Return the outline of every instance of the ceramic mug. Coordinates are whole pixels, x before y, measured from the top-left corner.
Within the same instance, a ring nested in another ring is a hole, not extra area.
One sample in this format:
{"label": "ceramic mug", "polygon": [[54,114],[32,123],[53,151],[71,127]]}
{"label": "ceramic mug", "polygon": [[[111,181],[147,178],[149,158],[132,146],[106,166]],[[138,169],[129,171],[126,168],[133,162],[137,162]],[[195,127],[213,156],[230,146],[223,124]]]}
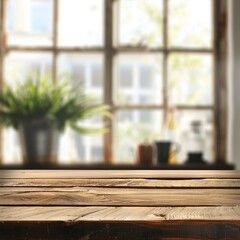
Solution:
{"label": "ceramic mug", "polygon": [[180,151],[180,145],[178,143],[169,141],[155,141],[155,146],[156,152],[155,150],[156,156],[157,164],[168,164],[169,162],[170,150],[173,145],[176,153]]}

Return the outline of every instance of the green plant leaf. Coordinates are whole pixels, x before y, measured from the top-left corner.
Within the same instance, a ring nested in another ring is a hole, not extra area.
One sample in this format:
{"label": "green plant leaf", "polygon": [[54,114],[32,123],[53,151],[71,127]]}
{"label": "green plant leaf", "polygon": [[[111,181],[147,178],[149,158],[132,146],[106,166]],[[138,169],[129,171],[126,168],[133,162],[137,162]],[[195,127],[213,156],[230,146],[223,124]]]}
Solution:
{"label": "green plant leaf", "polygon": [[73,86],[71,79],[68,75],[59,75],[53,82],[51,74],[42,74],[38,71],[33,73],[27,72],[24,78],[24,82],[17,81],[16,87],[14,88],[10,86],[5,86],[3,91],[0,95],[0,107],[1,111],[0,116],[0,123],[4,126],[12,126],[16,127],[23,122],[30,120],[44,119],[56,125],[60,130],[64,130],[67,125],[79,132],[86,133],[104,133],[108,130],[105,128],[86,128],[78,126],[78,122],[93,116],[103,116],[108,118],[112,118],[108,106],[104,105],[98,105],[98,100],[90,95],[85,94],[85,89],[81,86]]}
{"label": "green plant leaf", "polygon": [[73,129],[78,132],[82,134],[104,134],[110,131],[106,128],[93,128],[83,127],[79,126],[74,123],[71,123],[70,125],[72,128]]}

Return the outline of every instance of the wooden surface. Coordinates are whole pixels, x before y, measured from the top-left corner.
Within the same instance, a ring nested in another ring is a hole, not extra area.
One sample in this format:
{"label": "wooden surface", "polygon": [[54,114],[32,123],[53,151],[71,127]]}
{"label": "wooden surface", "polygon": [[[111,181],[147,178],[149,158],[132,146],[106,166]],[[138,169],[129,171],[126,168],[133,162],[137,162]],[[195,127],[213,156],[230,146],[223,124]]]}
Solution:
{"label": "wooden surface", "polygon": [[[157,164],[149,165],[127,164],[107,164],[103,163],[93,164],[86,163],[84,164],[73,164],[69,165],[63,164],[56,164],[38,165],[40,166],[32,165],[23,165],[19,164],[17,165],[9,164],[0,165],[0,170],[9,170],[13,169],[24,170],[28,169],[31,170],[40,170],[38,169],[47,170],[51,170],[49,169],[56,170],[180,170],[178,171],[187,170],[234,170],[235,166],[232,164],[225,164],[227,163],[221,164],[217,163],[211,164],[200,163],[200,164],[195,163],[175,164]],[[108,155],[110,155],[111,150],[110,149]]]}
{"label": "wooden surface", "polygon": [[227,239],[240,239],[240,171],[161,171],[155,170],[143,171],[123,170],[119,171],[105,170],[0,170],[0,239],[118,239]]}

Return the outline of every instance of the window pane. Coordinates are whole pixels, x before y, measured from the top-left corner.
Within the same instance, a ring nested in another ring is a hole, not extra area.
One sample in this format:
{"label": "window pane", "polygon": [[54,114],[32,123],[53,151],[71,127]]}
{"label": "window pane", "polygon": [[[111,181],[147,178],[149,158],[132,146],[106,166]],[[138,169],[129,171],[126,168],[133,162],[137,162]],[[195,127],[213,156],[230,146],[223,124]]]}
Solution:
{"label": "window pane", "polygon": [[119,26],[119,45],[140,45],[152,47],[157,47],[162,46],[163,38],[163,0],[120,0],[119,3]]}
{"label": "window pane", "polygon": [[[92,95],[99,102],[103,102],[103,56],[98,54],[68,54],[60,54],[58,60],[58,74],[65,73],[70,74],[73,80],[73,84],[80,85],[86,90],[86,93]],[[62,133],[60,144],[59,153],[60,163],[92,163],[103,162],[103,139],[102,135],[85,135],[79,134],[71,129],[67,128],[63,135]],[[80,121],[79,125],[93,128],[102,127],[102,120],[96,119],[95,118],[87,121],[81,122]]]}
{"label": "window pane", "polygon": [[[40,70],[42,72],[49,72],[52,67],[52,58],[51,54],[39,53],[29,53],[24,52],[20,53],[14,53],[8,54],[5,60],[5,77],[6,83],[13,86],[19,81],[24,81],[24,74],[28,73],[32,71]],[[4,128],[3,133],[3,155],[4,163],[22,163],[22,155],[20,146],[17,132],[12,128],[7,128],[9,129]]]}
{"label": "window pane", "polygon": [[202,126],[203,132],[204,143],[203,150],[204,148],[203,154],[204,160],[208,162],[208,163],[212,163],[214,159],[214,118],[213,111],[201,110],[198,111],[194,110],[178,110],[176,113],[175,117],[176,121],[177,141],[181,144],[180,159],[179,159],[181,163],[185,162],[187,159],[187,155],[188,147],[191,145],[189,137],[189,133],[191,132],[191,122],[196,121],[200,121]]}
{"label": "window pane", "polygon": [[72,78],[75,84],[82,85],[88,94],[92,95],[102,102],[103,100],[103,56],[98,54],[60,54],[58,64],[58,74],[65,73],[69,73]]}
{"label": "window pane", "polygon": [[140,111],[136,110],[132,111],[126,111],[118,111],[116,119],[117,119],[116,132],[116,140],[117,144],[116,146],[117,150],[116,163],[136,163],[136,148],[138,143],[142,142],[146,140],[152,141],[160,138],[160,132],[162,125],[162,112],[158,111],[154,111],[148,110]]}
{"label": "window pane", "polygon": [[203,0],[199,1],[187,0],[169,0],[169,39],[171,47],[211,47],[213,43],[212,15],[213,11],[212,6],[212,0]]}
{"label": "window pane", "polygon": [[169,70],[169,94],[170,102],[175,105],[213,105],[213,89],[214,85],[213,78],[213,59],[212,55],[208,54],[171,54],[169,57],[168,72]]}
{"label": "window pane", "polygon": [[7,33],[8,31],[7,40],[7,44],[12,45],[35,46],[35,45],[48,46],[52,44],[52,40],[53,10],[53,0],[9,0],[7,7]]}
{"label": "window pane", "polygon": [[[76,163],[103,163],[103,135],[86,135],[80,134],[74,131],[69,128],[67,128],[61,136],[60,139],[59,153],[58,154],[59,158],[59,162],[63,164]],[[100,128],[103,126],[102,119],[92,118],[83,122],[79,122],[79,126],[82,126],[90,128]]]}
{"label": "window pane", "polygon": [[59,46],[78,46],[82,47],[99,46],[103,46],[103,0],[59,0]]}
{"label": "window pane", "polygon": [[49,73],[51,71],[52,67],[52,54],[35,52],[36,53],[22,52],[14,52],[16,53],[12,53],[8,54],[5,60],[5,80],[6,80],[8,84],[16,84],[17,80],[24,80],[24,76],[28,73],[30,72],[39,71],[43,73],[45,72]]}
{"label": "window pane", "polygon": [[144,105],[149,104],[162,104],[162,55],[148,55],[150,54],[128,55],[122,54],[117,58],[116,65],[116,70],[115,77],[116,75],[115,90],[116,94],[115,101],[119,104],[140,104]]}

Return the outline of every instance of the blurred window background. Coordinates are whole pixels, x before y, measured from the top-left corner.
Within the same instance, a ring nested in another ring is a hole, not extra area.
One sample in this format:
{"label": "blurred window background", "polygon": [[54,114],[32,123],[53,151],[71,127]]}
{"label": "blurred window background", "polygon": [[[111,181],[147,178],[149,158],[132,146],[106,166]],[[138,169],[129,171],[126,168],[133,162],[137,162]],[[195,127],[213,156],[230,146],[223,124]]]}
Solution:
{"label": "blurred window background", "polygon": [[[98,97],[100,103],[110,104],[114,117],[107,136],[83,136],[67,128],[61,137],[59,155],[59,163],[136,163],[136,148],[138,144],[146,140],[151,142],[162,138],[164,125],[168,116],[170,106],[175,108],[174,114],[176,125],[175,131],[176,139],[181,145],[181,151],[179,155],[179,162],[183,163],[186,159],[187,140],[192,121],[200,121],[205,135],[204,152],[204,157],[209,163],[213,163],[217,157],[216,150],[218,129],[216,123],[217,114],[216,107],[215,63],[214,28],[214,1],[210,0],[66,0],[7,0],[0,6],[5,9],[4,20],[5,34],[2,57],[3,65],[2,74],[6,83],[15,84],[16,77],[21,78],[22,72],[37,69],[44,71],[51,71],[53,76],[66,72],[72,75],[73,84],[82,85],[88,93]],[[2,134],[3,163],[21,163],[21,153],[16,132],[12,129],[3,129]],[[83,124],[93,126],[102,126],[105,119],[91,119]],[[112,154],[107,153],[109,146],[112,150]],[[110,61],[111,67],[106,66]]]}

